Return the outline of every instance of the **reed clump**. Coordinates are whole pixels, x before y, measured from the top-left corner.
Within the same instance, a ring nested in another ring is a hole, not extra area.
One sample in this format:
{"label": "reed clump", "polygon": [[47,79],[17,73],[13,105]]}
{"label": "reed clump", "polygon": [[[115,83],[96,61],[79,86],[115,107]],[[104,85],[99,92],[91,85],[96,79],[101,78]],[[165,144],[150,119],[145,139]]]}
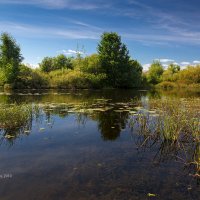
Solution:
{"label": "reed clump", "polygon": [[31,119],[32,115],[32,106],[30,105],[25,105],[27,104],[21,105],[13,104],[11,105],[0,105],[0,129],[14,129],[19,128],[25,125]]}
{"label": "reed clump", "polygon": [[[132,116],[130,123],[132,130],[136,130],[136,133],[139,134],[139,146],[149,148],[156,144],[160,144],[159,153],[157,154],[164,154],[166,159],[166,152],[172,156],[174,156],[180,160],[183,161],[186,166],[192,166],[196,168],[194,176],[200,178],[200,112],[200,98],[180,99],[176,99],[164,98],[162,99],[148,99],[144,102],[140,102],[140,108],[136,115]],[[184,155],[184,158],[180,157]]]}

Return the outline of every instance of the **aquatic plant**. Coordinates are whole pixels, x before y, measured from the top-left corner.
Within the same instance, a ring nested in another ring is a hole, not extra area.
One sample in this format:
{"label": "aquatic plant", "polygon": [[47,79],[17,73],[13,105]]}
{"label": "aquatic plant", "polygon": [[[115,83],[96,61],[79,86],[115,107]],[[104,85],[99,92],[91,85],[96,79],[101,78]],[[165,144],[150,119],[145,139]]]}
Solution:
{"label": "aquatic plant", "polygon": [[12,129],[14,127],[18,127],[18,128],[24,125],[24,124],[32,115],[32,107],[29,105],[18,105],[14,104],[12,105],[1,105],[0,108],[0,128],[8,128]]}
{"label": "aquatic plant", "polygon": [[174,99],[165,98],[161,99],[147,99],[146,102],[140,102],[140,107],[138,107],[138,113],[131,117],[130,124],[132,130],[136,130],[136,132],[139,136],[137,142],[140,147],[150,147],[155,144],[159,144],[160,146],[159,150],[156,156],[159,160],[161,160],[159,155],[166,155],[160,157],[167,159],[169,155],[177,158],[182,161],[186,166],[191,165],[195,166],[196,170],[195,177],[200,177],[200,156],[199,152],[200,144],[200,99],[196,98],[190,99]]}

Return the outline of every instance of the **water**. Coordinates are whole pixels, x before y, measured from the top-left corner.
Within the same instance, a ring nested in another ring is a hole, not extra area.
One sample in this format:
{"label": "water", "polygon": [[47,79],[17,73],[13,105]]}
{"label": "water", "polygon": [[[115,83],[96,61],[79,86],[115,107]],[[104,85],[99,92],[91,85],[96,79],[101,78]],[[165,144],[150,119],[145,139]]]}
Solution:
{"label": "water", "polygon": [[[183,93],[171,92],[157,92],[126,90],[81,91],[45,91],[21,91],[17,93],[0,93],[0,103],[33,103],[43,105],[42,114],[31,122],[31,131],[26,133],[16,131],[15,138],[6,139],[3,134],[3,130],[1,130],[0,141],[0,199],[3,200],[66,200],[64,199],[74,200],[85,199],[90,200],[100,199],[104,200],[119,199],[127,200],[148,199],[198,199],[200,193],[199,180],[190,175],[194,172],[173,154],[175,152],[164,151],[168,149],[168,144],[161,144],[157,143],[149,147],[141,146],[141,139],[135,130],[130,130],[129,121],[131,115],[127,110],[134,106],[134,98],[144,99],[154,96],[176,96],[177,98],[198,97],[200,96],[198,92]],[[86,104],[93,108],[92,112],[86,113],[73,110],[82,104]],[[102,111],[105,107],[110,109]],[[66,112],[66,106],[68,110],[72,112]]]}

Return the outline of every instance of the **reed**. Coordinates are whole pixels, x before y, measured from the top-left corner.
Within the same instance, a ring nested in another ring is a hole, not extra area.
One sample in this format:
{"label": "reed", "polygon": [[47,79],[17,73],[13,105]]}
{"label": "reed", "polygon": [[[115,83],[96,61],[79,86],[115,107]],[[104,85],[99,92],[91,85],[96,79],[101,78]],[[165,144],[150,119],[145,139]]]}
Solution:
{"label": "reed", "polygon": [[[193,176],[200,178],[200,156],[199,152],[200,146],[200,99],[196,98],[184,99],[176,99],[164,98],[162,99],[148,99],[144,102],[140,102],[140,108],[137,113],[137,114],[131,117],[130,124],[132,130],[136,130],[136,132],[139,136],[138,143],[140,147],[150,147],[156,144],[160,144],[160,148],[157,148],[161,151],[157,155],[170,152],[170,155],[176,156],[179,160],[183,161],[186,166],[194,166],[196,170],[195,174]],[[185,157],[181,159],[180,155],[185,155]],[[164,157],[167,158],[166,154]]]}

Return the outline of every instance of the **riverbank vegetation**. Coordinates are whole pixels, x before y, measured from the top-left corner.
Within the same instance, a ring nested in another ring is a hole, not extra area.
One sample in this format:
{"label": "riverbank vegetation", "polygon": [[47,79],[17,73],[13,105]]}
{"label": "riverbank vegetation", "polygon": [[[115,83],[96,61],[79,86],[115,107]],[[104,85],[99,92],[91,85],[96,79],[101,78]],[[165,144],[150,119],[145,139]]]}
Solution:
{"label": "riverbank vegetation", "polygon": [[200,88],[200,65],[192,66],[187,66],[186,68],[182,69],[178,65],[174,64],[170,64],[166,70],[159,61],[155,61],[150,67],[148,71],[145,74],[146,79],[148,84],[152,85],[156,85],[156,87],[161,88],[167,89],[174,88],[188,88],[186,87],[195,88]]}
{"label": "riverbank vegetation", "polygon": [[6,89],[16,88],[17,89],[40,89],[49,88],[72,89],[101,88],[130,88],[153,87],[155,86],[163,88],[186,87],[200,87],[200,66],[189,66],[185,69],[181,70],[180,66],[171,63],[166,70],[159,61],[154,61],[147,72],[143,72],[142,66],[138,61],[131,58],[126,45],[121,41],[121,37],[116,33],[111,32],[109,33],[103,33],[100,41],[97,47],[97,53],[87,56],[83,56],[80,51],[77,51],[77,55],[75,57],[71,57],[61,54],[54,57],[45,57],[39,64],[38,68],[34,69],[29,66],[22,63],[23,59],[20,50],[20,46],[18,45],[13,37],[6,33],[1,34],[0,42],[0,86],[2,86]]}
{"label": "riverbank vegetation", "polygon": [[149,99],[145,102],[140,102],[139,100],[140,107],[138,107],[138,112],[131,118],[130,122],[130,126],[133,128],[134,132],[138,134],[138,146],[141,148],[151,148],[154,146],[159,145],[158,151],[156,157],[160,163],[166,160],[170,160],[172,158],[184,163],[185,167],[194,167],[195,173],[191,175],[199,179],[200,177],[200,110],[200,100],[197,98],[183,99],[171,98],[166,98],[164,99]]}

